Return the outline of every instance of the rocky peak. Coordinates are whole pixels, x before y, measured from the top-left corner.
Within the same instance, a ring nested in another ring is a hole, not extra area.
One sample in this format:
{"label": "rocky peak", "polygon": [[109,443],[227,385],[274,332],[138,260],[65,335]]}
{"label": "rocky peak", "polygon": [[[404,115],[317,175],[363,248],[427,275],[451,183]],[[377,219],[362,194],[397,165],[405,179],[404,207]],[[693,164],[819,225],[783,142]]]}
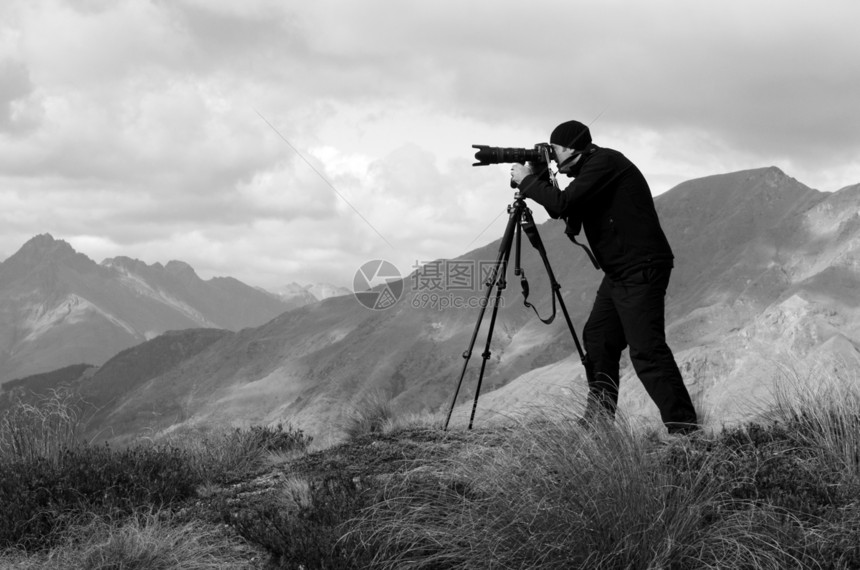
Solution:
{"label": "rocky peak", "polygon": [[103,266],[127,271],[131,273],[140,274],[144,273],[150,269],[154,269],[159,271],[164,270],[160,263],[156,263],[150,266],[141,260],[124,256],[117,256],[117,257],[105,259],[102,263]]}
{"label": "rocky peak", "polygon": [[195,271],[188,263],[176,260],[170,260],[164,268],[166,273],[182,279],[199,279]]}
{"label": "rocky peak", "polygon": [[56,239],[49,234],[41,234],[34,237],[24,244],[19,251],[0,264],[0,281],[6,282],[18,279],[41,267],[50,267],[65,266],[70,267],[79,272],[88,272],[99,266],[85,255],[75,251],[70,244],[65,241]]}
{"label": "rocky peak", "polygon": [[55,258],[63,258],[77,255],[77,253],[70,244],[63,240],[56,240],[51,234],[45,233],[36,236],[27,241],[13,257],[17,257],[23,260],[33,260],[38,261],[48,257]]}

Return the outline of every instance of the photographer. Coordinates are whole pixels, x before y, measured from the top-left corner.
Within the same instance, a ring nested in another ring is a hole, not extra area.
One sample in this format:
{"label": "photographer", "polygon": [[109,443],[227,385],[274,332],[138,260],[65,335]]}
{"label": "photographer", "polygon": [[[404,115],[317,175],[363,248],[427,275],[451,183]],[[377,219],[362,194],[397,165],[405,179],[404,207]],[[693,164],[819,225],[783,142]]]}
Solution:
{"label": "photographer", "polygon": [[583,333],[586,356],[586,373],[589,391],[584,418],[589,424],[602,417],[614,418],[618,400],[620,359],[622,351],[629,345],[632,365],[649,395],[655,403],[670,434],[687,434],[699,429],[695,410],[665,336],[664,303],[674,257],[660,224],[648,184],[639,169],[620,152],[592,144],[589,128],[576,120],[560,124],[552,133],[550,139],[559,171],[575,179],[563,192],[556,188],[547,176],[548,163],[512,164],[511,179],[522,195],[542,205],[552,218],[566,220],[565,233],[574,241],[581,227],[593,251],[593,260],[605,273]]}

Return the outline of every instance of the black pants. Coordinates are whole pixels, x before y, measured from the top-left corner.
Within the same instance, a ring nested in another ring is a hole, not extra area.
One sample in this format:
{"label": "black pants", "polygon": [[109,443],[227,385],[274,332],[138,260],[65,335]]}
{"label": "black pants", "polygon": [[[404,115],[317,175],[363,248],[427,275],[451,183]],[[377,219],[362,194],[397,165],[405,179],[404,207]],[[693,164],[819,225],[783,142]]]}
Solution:
{"label": "black pants", "polygon": [[614,417],[618,399],[619,381],[619,364],[622,351],[629,345],[632,365],[647,392],[659,409],[663,422],[671,433],[692,431],[698,428],[696,413],[672,353],[665,340],[665,295],[672,269],[652,267],[636,273],[618,282],[605,277],[600,285],[592,311],[584,328],[583,341],[587,353],[586,370],[589,389],[586,417],[590,418],[602,413]]}

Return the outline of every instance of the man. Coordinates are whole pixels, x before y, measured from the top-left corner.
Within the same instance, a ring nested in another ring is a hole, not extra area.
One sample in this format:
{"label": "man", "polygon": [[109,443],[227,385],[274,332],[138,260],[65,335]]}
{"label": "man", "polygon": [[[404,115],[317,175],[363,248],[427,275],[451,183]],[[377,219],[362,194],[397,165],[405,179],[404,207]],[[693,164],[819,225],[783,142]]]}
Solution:
{"label": "man", "polygon": [[622,351],[629,345],[632,365],[649,395],[655,403],[670,434],[688,434],[698,429],[696,413],[672,353],[665,340],[665,296],[674,257],[659,221],[648,184],[639,169],[620,152],[594,145],[588,128],[579,121],[567,121],[552,131],[550,139],[559,171],[575,179],[563,192],[556,188],[544,173],[535,173],[535,164],[514,164],[511,170],[512,180],[522,195],[544,206],[551,217],[566,219],[565,233],[574,241],[582,227],[593,252],[593,259],[605,273],[583,333],[583,342],[586,352],[586,373],[589,391],[584,419],[588,423],[601,418],[614,418],[618,400],[620,359]]}

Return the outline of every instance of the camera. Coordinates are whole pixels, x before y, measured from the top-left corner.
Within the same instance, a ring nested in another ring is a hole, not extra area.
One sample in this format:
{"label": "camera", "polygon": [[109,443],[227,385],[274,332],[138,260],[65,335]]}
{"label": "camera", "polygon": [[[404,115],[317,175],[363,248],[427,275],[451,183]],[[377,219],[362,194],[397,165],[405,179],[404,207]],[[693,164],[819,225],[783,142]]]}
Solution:
{"label": "camera", "polygon": [[474,156],[478,161],[472,166],[479,166],[503,163],[521,163],[532,162],[547,163],[555,158],[553,147],[548,143],[537,143],[533,149],[521,148],[513,148],[493,147],[485,145],[472,145],[472,147],[478,149]]}

